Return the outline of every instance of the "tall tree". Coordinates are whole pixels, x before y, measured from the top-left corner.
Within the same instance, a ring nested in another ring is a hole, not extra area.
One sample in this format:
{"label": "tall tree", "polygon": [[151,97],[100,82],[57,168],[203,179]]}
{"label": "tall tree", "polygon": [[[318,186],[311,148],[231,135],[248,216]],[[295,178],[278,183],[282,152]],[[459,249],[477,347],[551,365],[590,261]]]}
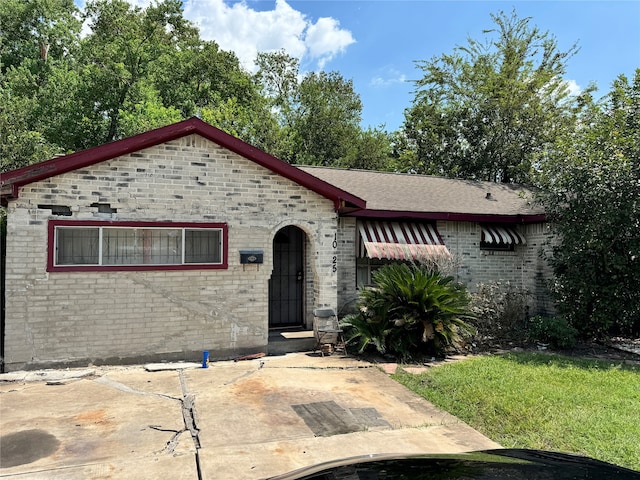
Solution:
{"label": "tall tree", "polygon": [[392,135],[387,132],[381,127],[373,128],[370,127],[365,130],[361,129],[356,140],[355,149],[351,149],[351,155],[345,159],[344,163],[340,166],[348,168],[368,170],[387,171],[393,171],[395,167],[392,155]]}
{"label": "tall tree", "polygon": [[190,117],[198,114],[203,107],[211,108],[230,99],[235,99],[241,104],[247,106],[254,102],[260,95],[258,87],[249,73],[243,70],[236,55],[232,52],[221,50],[215,42],[192,39],[190,41],[179,44],[177,48],[168,51],[160,57],[153,67],[152,77],[165,106],[173,106],[179,109],[184,117]]}
{"label": "tall tree", "polygon": [[[121,111],[125,105],[136,105],[141,99],[140,94],[146,90],[141,84],[149,85],[148,78],[154,65],[164,53],[175,51],[179,41],[197,37],[197,31],[182,15],[181,2],[177,0],[163,0],[144,9],[133,7],[124,0],[95,0],[86,5],[85,15],[92,33],[83,41],[81,60],[83,66],[81,100],[85,108],[83,122],[83,134],[77,138],[78,146],[83,148],[100,143],[108,142],[121,137],[120,124]],[[159,110],[163,105],[155,105]]]}
{"label": "tall tree", "polygon": [[640,68],[631,83],[623,75],[616,80],[605,102],[598,104],[590,103],[581,118],[577,129],[560,142],[546,165],[544,183],[546,194],[542,197],[547,211],[559,234],[559,239],[550,260],[556,275],[554,290],[560,311],[582,334],[602,336],[611,333],[640,334]]}
{"label": "tall tree", "polygon": [[530,183],[538,159],[557,138],[559,129],[564,123],[573,121],[572,111],[575,103],[563,78],[567,60],[578,51],[575,45],[566,51],[560,51],[553,36],[530,25],[530,18],[519,19],[513,11],[510,16],[502,12],[491,16],[495,24],[495,29],[485,31],[485,41],[469,39],[466,46],[457,47],[453,53],[416,63],[424,76],[415,82],[416,90],[413,104],[405,113],[404,131],[410,151],[411,162],[403,168],[408,171],[502,182]]}
{"label": "tall tree", "polygon": [[73,0],[3,0],[0,4],[0,72],[4,74],[11,67],[17,68],[22,65],[28,65],[31,71],[35,73],[50,59],[60,59],[73,53],[76,47],[81,28],[78,10],[75,6]]}
{"label": "tall tree", "polygon": [[362,105],[359,95],[354,90],[352,81],[346,80],[337,72],[313,72],[306,75],[298,87],[292,122],[294,151],[292,161],[296,163],[314,165],[341,165],[351,154],[359,135]]}
{"label": "tall tree", "polygon": [[299,63],[298,59],[287,54],[285,50],[281,50],[276,52],[259,52],[255,63],[258,68],[256,75],[256,79],[262,87],[263,94],[279,112],[284,119],[291,108],[297,91],[298,91]]}
{"label": "tall tree", "polygon": [[0,3],[0,168],[4,171],[49,158],[54,154],[65,150],[63,139],[52,133],[53,126],[73,108],[74,56],[78,48],[81,26],[77,9],[72,0],[7,0]]}
{"label": "tall tree", "polygon": [[301,77],[299,73],[299,61],[283,51],[259,54],[255,62],[259,69],[255,77],[261,86],[263,94],[277,118],[280,129],[277,144],[272,152],[290,163],[316,165],[348,167],[358,162],[359,142],[372,141],[375,134],[365,135],[360,126],[362,105],[359,95],[355,92],[352,81],[344,79],[338,72],[310,72]]}

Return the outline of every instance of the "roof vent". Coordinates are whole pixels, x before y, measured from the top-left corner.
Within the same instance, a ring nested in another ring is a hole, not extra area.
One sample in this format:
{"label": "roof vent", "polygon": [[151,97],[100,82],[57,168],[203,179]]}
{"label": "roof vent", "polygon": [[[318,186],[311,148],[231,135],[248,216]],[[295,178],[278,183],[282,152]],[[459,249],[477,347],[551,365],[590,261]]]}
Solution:
{"label": "roof vent", "polygon": [[491,200],[492,198],[492,196],[490,192],[487,192],[486,195],[486,199]]}

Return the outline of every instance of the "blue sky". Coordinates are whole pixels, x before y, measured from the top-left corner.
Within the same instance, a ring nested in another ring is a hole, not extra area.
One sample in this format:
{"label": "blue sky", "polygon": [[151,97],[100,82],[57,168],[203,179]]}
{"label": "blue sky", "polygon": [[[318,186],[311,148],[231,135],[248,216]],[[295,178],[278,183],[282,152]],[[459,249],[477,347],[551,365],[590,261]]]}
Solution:
{"label": "blue sky", "polygon": [[[402,123],[404,109],[411,105],[413,85],[410,81],[420,77],[414,62],[453,52],[454,46],[466,44],[468,38],[483,39],[483,30],[494,27],[490,14],[502,11],[509,13],[514,9],[519,17],[532,17],[531,23],[555,36],[560,50],[568,50],[576,41],[581,50],[568,61],[565,78],[577,89],[584,88],[591,82],[597,83],[600,95],[607,93],[613,80],[621,73],[631,77],[636,68],[640,68],[640,0],[616,1],[490,1],[362,0],[183,0],[185,16],[199,26],[203,38],[216,41],[224,49],[234,51],[247,69],[252,70],[256,52],[284,49],[291,55],[300,59],[303,71],[318,70],[337,71],[352,82],[363,103],[363,127],[384,125],[388,131],[396,130]],[[128,0],[133,4],[145,6],[150,0]]]}

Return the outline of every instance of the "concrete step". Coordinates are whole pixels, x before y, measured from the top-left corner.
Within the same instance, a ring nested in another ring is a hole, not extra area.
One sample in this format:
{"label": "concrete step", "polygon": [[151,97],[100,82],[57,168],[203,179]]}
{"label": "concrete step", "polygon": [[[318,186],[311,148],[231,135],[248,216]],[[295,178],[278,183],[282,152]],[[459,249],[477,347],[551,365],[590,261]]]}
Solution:
{"label": "concrete step", "polygon": [[316,344],[313,331],[309,330],[298,330],[294,331],[288,330],[274,330],[269,333],[268,355],[280,355],[288,353],[298,352],[313,351]]}

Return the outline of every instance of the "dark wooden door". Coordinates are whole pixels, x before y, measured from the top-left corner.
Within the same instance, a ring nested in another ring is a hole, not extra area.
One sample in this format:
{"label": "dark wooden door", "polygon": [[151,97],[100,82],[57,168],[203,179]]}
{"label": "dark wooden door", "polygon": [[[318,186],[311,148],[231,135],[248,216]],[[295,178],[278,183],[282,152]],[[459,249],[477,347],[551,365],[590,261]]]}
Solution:
{"label": "dark wooden door", "polygon": [[269,283],[269,328],[295,327],[303,325],[304,249],[305,232],[294,226],[289,226],[282,229],[276,234],[273,244],[273,257],[274,267]]}

